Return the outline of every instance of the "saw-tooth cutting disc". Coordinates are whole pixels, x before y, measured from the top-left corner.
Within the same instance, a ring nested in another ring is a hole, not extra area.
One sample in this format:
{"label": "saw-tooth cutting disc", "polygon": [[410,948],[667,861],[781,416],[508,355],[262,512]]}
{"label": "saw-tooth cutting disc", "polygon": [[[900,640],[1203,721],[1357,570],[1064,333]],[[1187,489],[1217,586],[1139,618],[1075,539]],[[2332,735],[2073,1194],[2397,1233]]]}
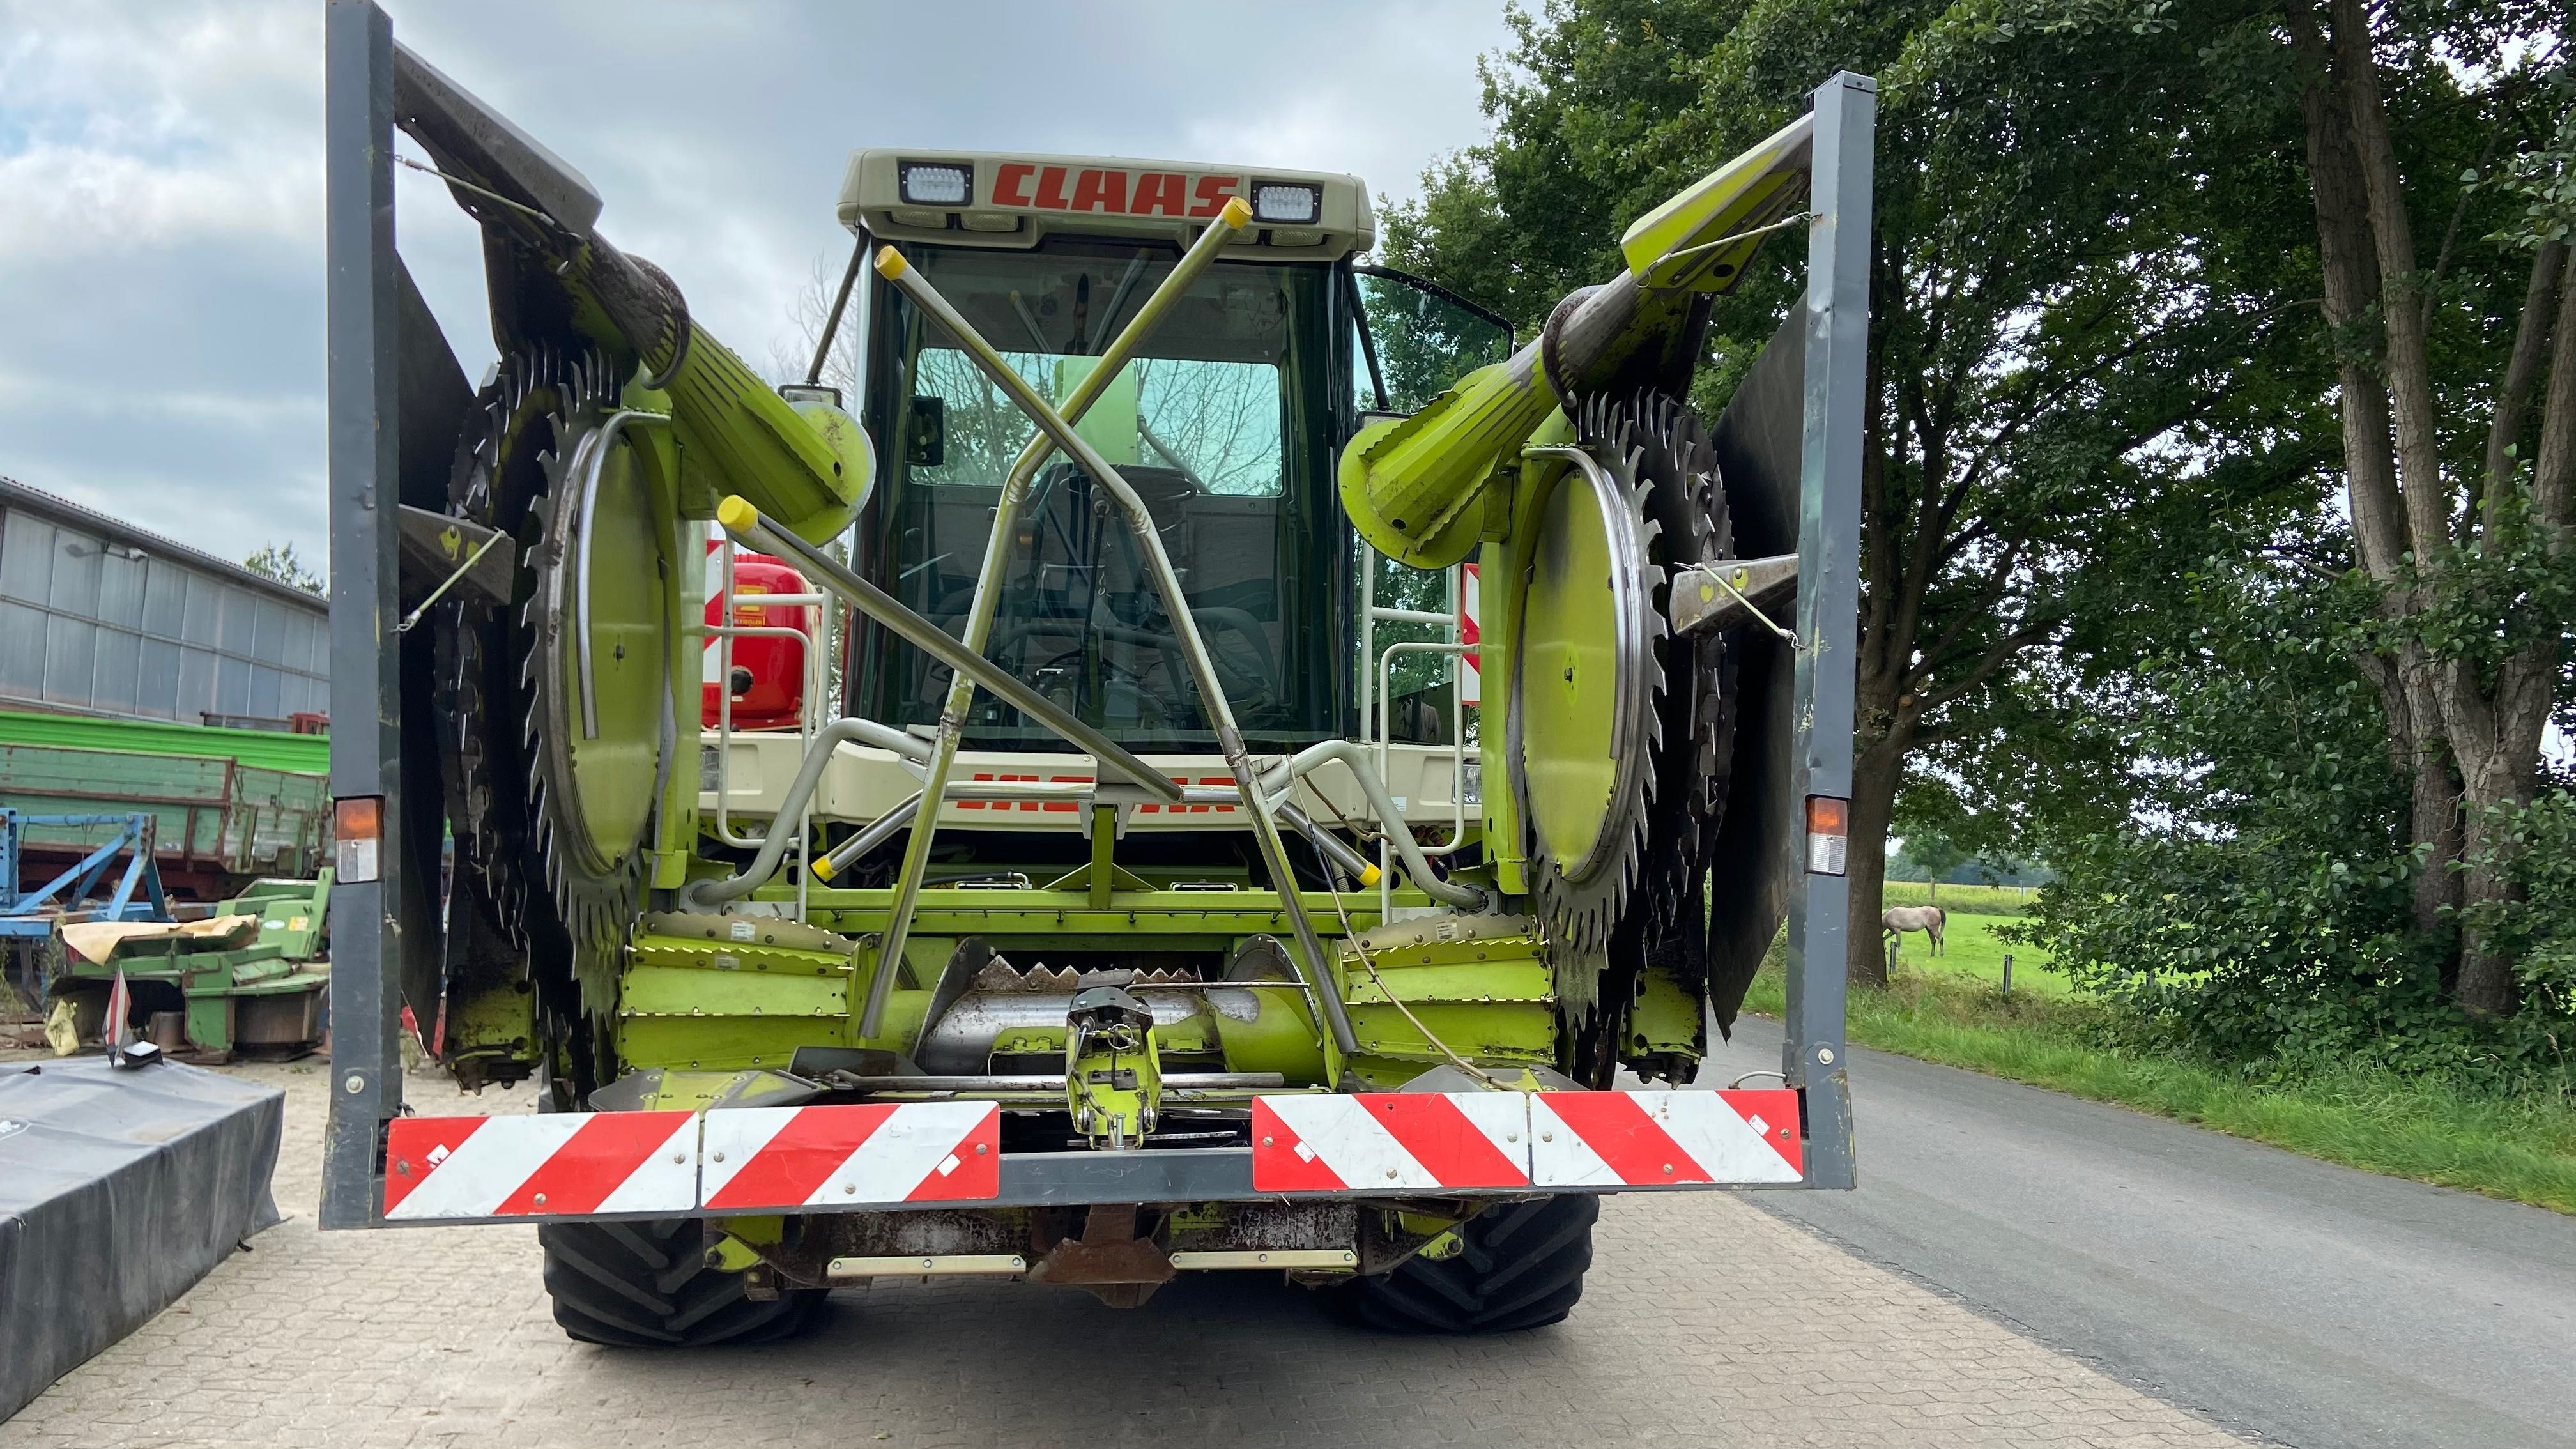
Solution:
{"label": "saw-tooth cutting disc", "polygon": [[666,627],[677,576],[665,554],[641,460],[627,438],[608,433],[606,404],[597,402],[558,421],[554,447],[543,460],[549,490],[532,508],[540,529],[520,631],[530,703],[525,718],[526,795],[535,814],[551,894],[574,941],[581,978],[612,976],[639,902],[647,830],[658,797],[669,724]]}
{"label": "saw-tooth cutting disc", "polygon": [[[442,719],[447,736],[442,758],[459,871],[477,877],[496,926],[513,945],[536,954],[552,954],[547,936],[554,912],[536,864],[536,845],[524,797],[526,765],[519,755],[526,709],[519,648],[513,638],[531,580],[523,568],[516,577],[514,603],[497,609],[454,595],[433,614]],[[533,507],[547,487],[542,463],[573,375],[547,348],[511,353],[498,364],[476,401],[451,474],[449,513],[502,531],[522,550],[538,536]]]}
{"label": "saw-tooth cutting disc", "polygon": [[[1698,906],[1694,888],[1708,868],[1707,848],[1722,817],[1729,782],[1734,718],[1733,672],[1725,632],[1711,632],[1688,638],[1667,638],[1662,643],[1663,689],[1657,705],[1663,747],[1658,749],[1643,882],[1646,929],[1651,943],[1692,934],[1685,929]],[[1661,393],[1642,392],[1616,413],[1638,451],[1638,480],[1648,488],[1647,515],[1659,526],[1652,561],[1670,571],[1727,556],[1732,546],[1732,528],[1712,445],[1692,410]]]}
{"label": "saw-tooth cutting disc", "polygon": [[1523,595],[1514,662],[1513,755],[1520,793],[1532,829],[1537,893],[1552,941],[1587,956],[1602,948],[1636,879],[1654,784],[1651,756],[1659,741],[1657,702],[1663,679],[1654,645],[1666,629],[1654,599],[1663,571],[1651,562],[1657,527],[1645,514],[1645,490],[1636,480],[1637,453],[1605,403],[1586,407],[1582,462],[1564,474],[1540,509],[1535,556]]}
{"label": "saw-tooth cutting disc", "polygon": [[[504,359],[479,399],[480,408],[461,445],[450,493],[450,512],[511,535],[520,561],[509,606],[450,603],[438,612],[439,669],[451,733],[444,763],[460,870],[475,874],[505,936],[528,954],[531,978],[547,992],[577,980],[579,996],[559,998],[559,1009],[604,1013],[612,1002],[619,955],[640,897],[643,849],[669,717],[664,713],[667,591],[676,586],[630,446],[601,441],[618,382],[596,355],[568,358],[542,346]],[[588,623],[581,610],[579,535],[593,472]],[[578,642],[592,643],[590,706],[582,705]]]}
{"label": "saw-tooth cutting disc", "polygon": [[[1652,968],[1695,995],[1705,990],[1708,967],[1705,904],[1712,849],[1726,802],[1733,751],[1735,661],[1726,632],[1660,640],[1661,679],[1641,863],[1604,952],[1586,955],[1560,951],[1556,959],[1569,1032],[1567,1070],[1580,1081],[1606,1087],[1623,1066],[1651,1079],[1687,1080],[1699,1061],[1696,1050],[1648,1047],[1630,1034],[1629,1017],[1641,973]],[[1579,421],[1585,441],[1630,448],[1648,519],[1656,525],[1649,561],[1665,572],[1728,555],[1733,537],[1713,449],[1695,414],[1675,399],[1649,389],[1612,408],[1586,408]]]}

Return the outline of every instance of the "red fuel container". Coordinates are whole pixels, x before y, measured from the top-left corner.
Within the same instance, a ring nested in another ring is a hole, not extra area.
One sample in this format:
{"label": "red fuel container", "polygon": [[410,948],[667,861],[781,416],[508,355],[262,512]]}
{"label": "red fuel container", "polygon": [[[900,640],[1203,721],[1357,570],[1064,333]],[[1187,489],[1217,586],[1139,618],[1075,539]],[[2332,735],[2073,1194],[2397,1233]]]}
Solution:
{"label": "red fuel container", "polygon": [[[703,652],[702,721],[706,728],[717,727],[725,693],[732,694],[732,728],[747,730],[793,728],[798,724],[810,667],[808,656],[815,630],[817,610],[811,605],[768,605],[759,601],[762,595],[804,595],[813,591],[804,576],[774,557],[750,553],[735,554],[733,625],[796,629],[803,637],[754,636],[733,638],[728,672],[721,638],[709,636]],[[706,560],[708,580],[705,622],[711,629],[721,623],[722,545],[711,545]]]}

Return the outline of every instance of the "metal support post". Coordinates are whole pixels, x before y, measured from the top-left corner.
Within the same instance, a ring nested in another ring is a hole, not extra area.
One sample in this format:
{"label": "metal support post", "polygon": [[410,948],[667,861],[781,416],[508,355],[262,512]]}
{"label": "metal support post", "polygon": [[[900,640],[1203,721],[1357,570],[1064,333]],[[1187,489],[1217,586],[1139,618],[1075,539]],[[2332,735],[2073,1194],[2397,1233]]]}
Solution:
{"label": "metal support post", "polygon": [[392,161],[394,50],[389,19],[371,0],[329,0],[326,12],[326,198],[331,707],[334,722],[329,785],[335,800],[374,800],[378,839],[373,880],[337,879],[329,902],[333,953],[333,1049],[321,1224],[324,1228],[368,1227],[376,1218],[379,1133],[403,1105],[398,1050],[402,938],[395,921],[404,856],[401,846],[398,652],[393,646],[398,619],[398,260],[395,249]]}
{"label": "metal support post", "polygon": [[[1805,361],[1799,580],[1795,698],[1798,702],[1794,798],[1847,800],[1851,794],[1862,454],[1865,418],[1875,81],[1842,71],[1814,92],[1808,284],[1805,299]],[[1850,888],[1846,874],[1816,870],[1817,851],[1805,849],[1804,889],[1793,892],[1787,931],[1788,963],[1783,1073],[1803,1094],[1808,1137],[1807,1180],[1811,1187],[1849,1188],[1857,1184],[1844,1036]]]}

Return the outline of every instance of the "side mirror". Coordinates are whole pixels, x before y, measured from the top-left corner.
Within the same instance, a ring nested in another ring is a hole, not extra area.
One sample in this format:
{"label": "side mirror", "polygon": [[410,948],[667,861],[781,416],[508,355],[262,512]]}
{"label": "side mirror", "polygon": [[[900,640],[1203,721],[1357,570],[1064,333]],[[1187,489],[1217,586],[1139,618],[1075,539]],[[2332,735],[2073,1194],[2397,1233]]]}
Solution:
{"label": "side mirror", "polygon": [[908,465],[916,467],[937,467],[943,465],[945,452],[945,399],[935,396],[915,396],[910,399],[904,458]]}
{"label": "side mirror", "polygon": [[777,391],[782,398],[791,404],[820,403],[837,409],[844,404],[839,387],[819,384],[787,383],[778,386]]}
{"label": "side mirror", "polygon": [[1362,409],[1357,413],[1356,422],[1349,437],[1343,440],[1346,444],[1361,432],[1376,424],[1403,420],[1411,416],[1409,412]]}

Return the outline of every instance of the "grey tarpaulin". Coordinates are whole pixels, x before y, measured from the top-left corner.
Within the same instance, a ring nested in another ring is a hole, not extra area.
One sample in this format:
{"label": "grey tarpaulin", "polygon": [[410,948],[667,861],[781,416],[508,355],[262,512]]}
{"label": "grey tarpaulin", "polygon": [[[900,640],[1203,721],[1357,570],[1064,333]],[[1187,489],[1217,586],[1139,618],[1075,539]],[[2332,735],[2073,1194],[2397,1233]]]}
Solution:
{"label": "grey tarpaulin", "polygon": [[94,1057],[47,1061],[33,1074],[20,1064],[0,1064],[0,1420],[11,1416],[63,1374],[109,1346],[175,1300],[245,1238],[280,1220],[269,1190],[283,1125],[283,1092],[173,1063],[120,1073]]}

